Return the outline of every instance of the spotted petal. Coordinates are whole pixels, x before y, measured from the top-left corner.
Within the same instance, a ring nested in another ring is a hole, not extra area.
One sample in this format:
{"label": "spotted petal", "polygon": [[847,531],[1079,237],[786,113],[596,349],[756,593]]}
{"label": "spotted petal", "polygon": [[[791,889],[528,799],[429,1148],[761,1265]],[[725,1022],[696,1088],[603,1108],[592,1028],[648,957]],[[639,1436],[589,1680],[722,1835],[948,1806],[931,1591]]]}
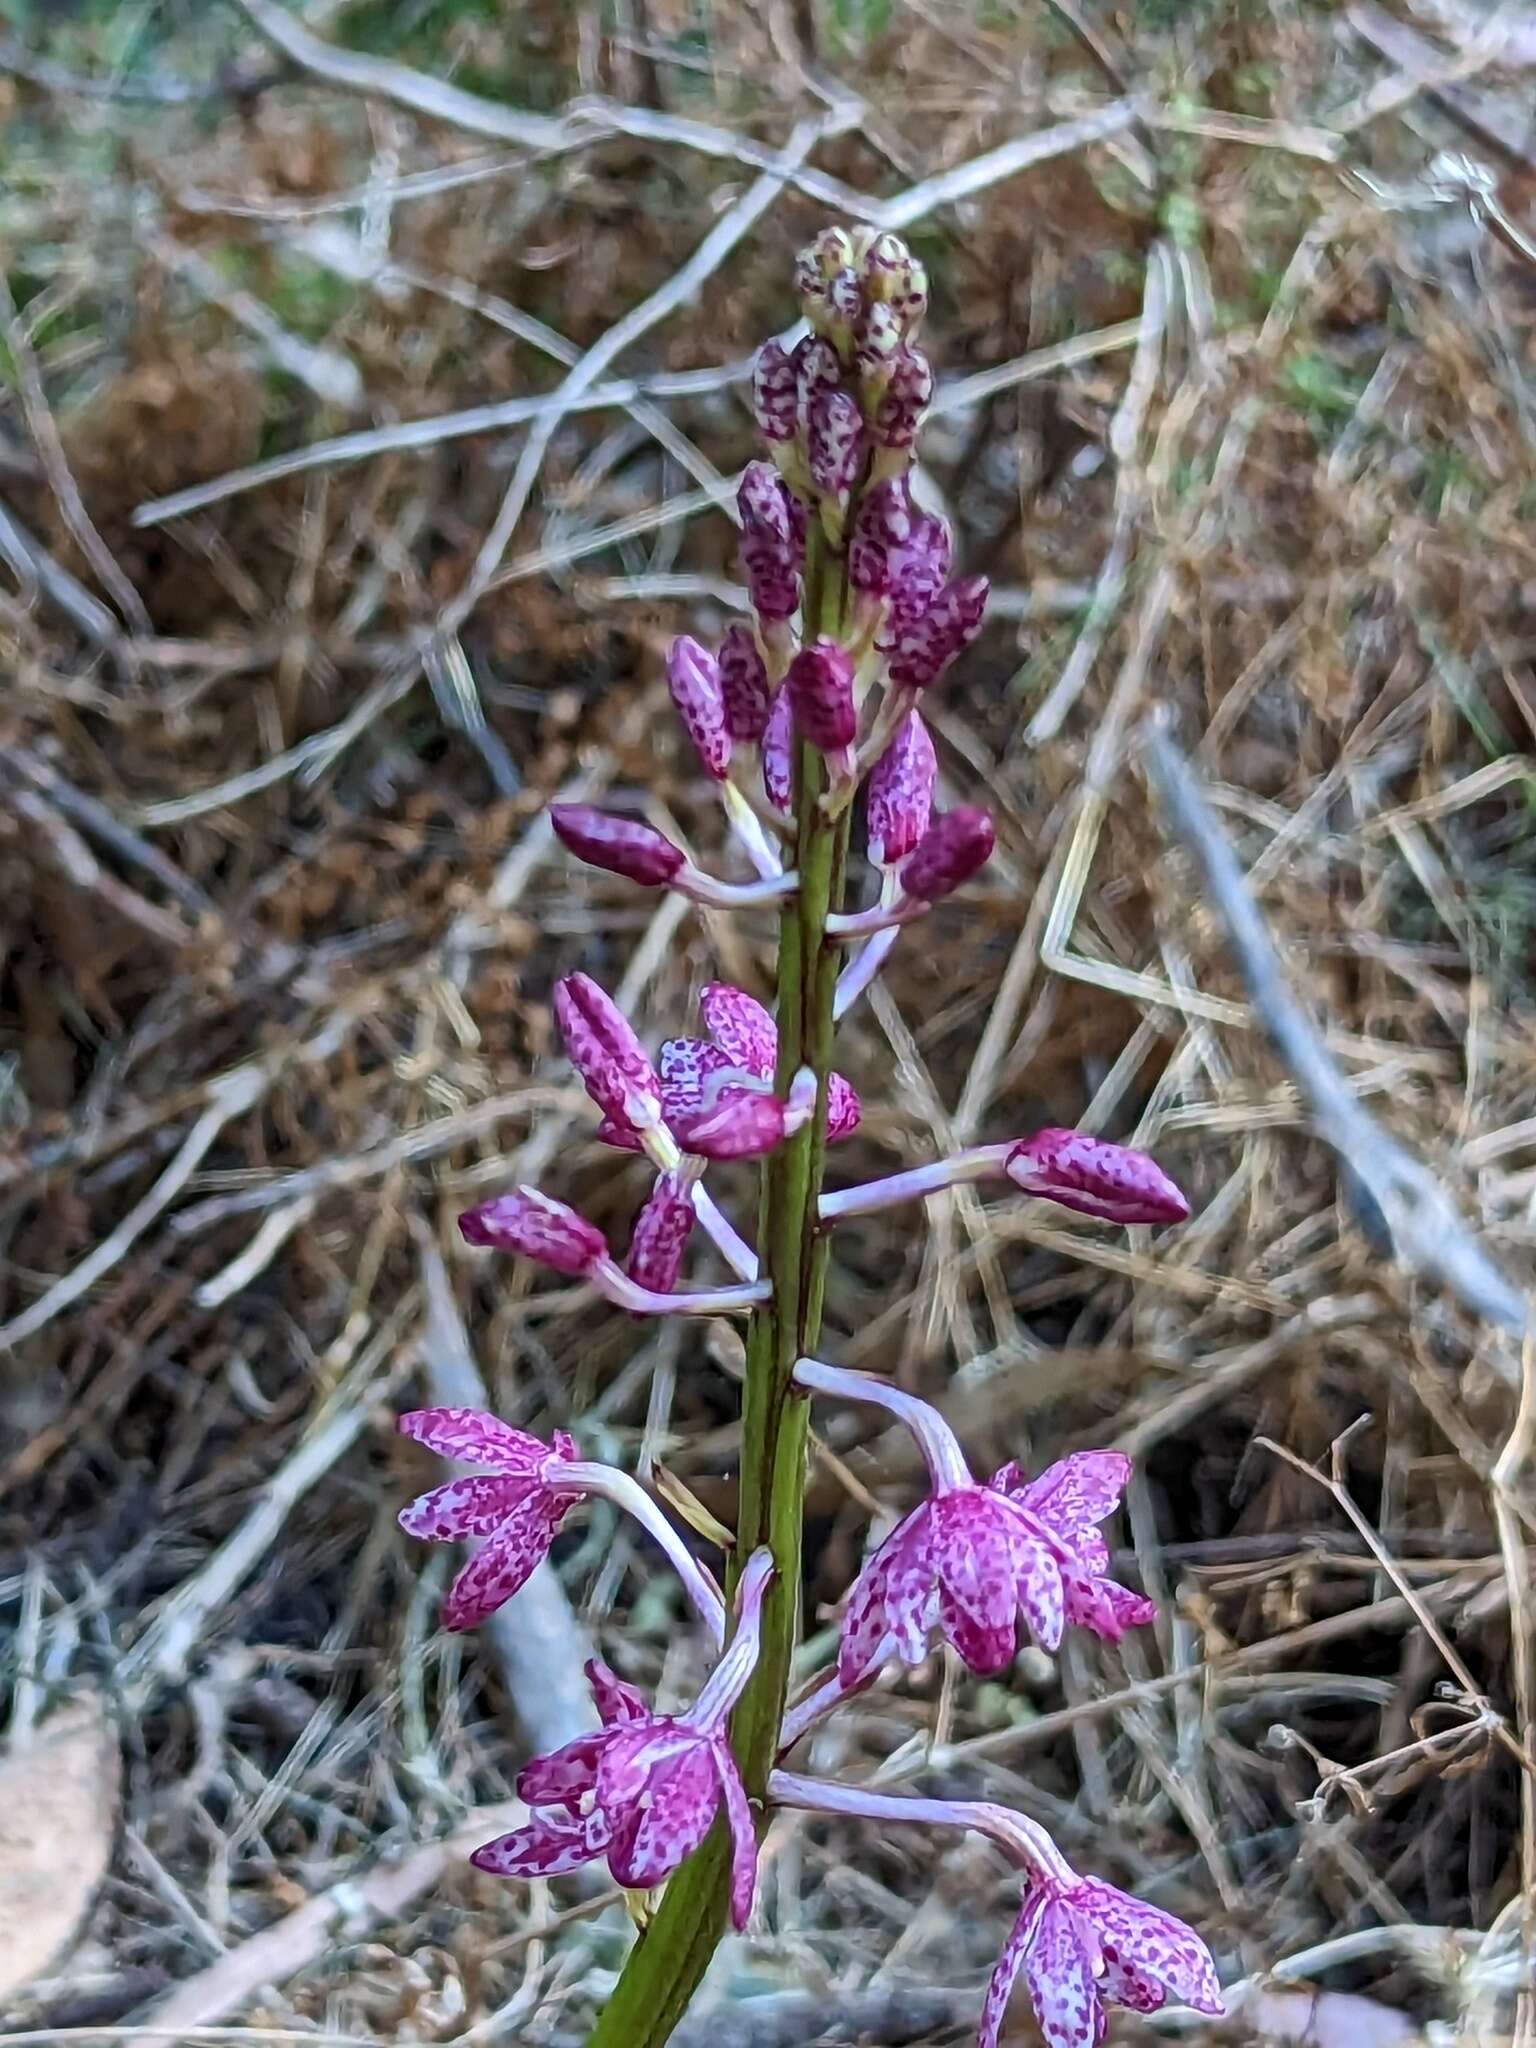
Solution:
{"label": "spotted petal", "polygon": [[473,1852],[469,1860],[476,1867],[493,1875],[509,1877],[553,1876],[574,1870],[603,1854],[609,1843],[608,1823],[598,1811],[583,1815],[541,1814],[526,1826],[494,1839]]}
{"label": "spotted petal", "polygon": [[712,1754],[712,1745],[696,1737],[689,1747],[652,1771],[648,1780],[646,1803],[635,1805],[615,1826],[608,1862],[618,1883],[633,1889],[649,1889],[670,1875],[701,1844],[713,1821],[720,1797],[719,1781]]}
{"label": "spotted petal", "polygon": [[[1207,1946],[1192,1929],[1176,1917],[1139,1900],[1098,1878],[1080,1880],[1069,1895],[1073,1907],[1093,1923],[1106,1963],[1117,1964],[1117,1983],[1127,1977],[1162,1994],[1159,2005],[1169,1996],[1208,2014],[1219,2015],[1224,2011],[1214,1964]],[[1141,2004],[1137,2010],[1157,2009]]]}
{"label": "spotted petal", "polygon": [[897,1654],[908,1664],[917,1664],[926,1652],[929,1607],[934,1577],[931,1502],[923,1502],[895,1528],[865,1564],[849,1593],[841,1628],[838,1658],[838,1674],[845,1685],[857,1684],[867,1675],[889,1636],[894,1639]]}
{"label": "spotted petal", "polygon": [[602,1659],[594,1657],[586,1661],[584,1669],[599,1716],[606,1728],[649,1718],[651,1710],[644,1696],[638,1689],[619,1678]]}
{"label": "spotted petal", "polygon": [[[1123,1454],[1108,1449],[1075,1453],[1049,1466],[1032,1481],[1025,1480],[1016,1466],[1004,1467],[995,1480],[1019,1505],[1036,1516],[1048,1530],[1086,1558],[1103,1547],[1096,1528],[1118,1507],[1131,1473],[1131,1461]],[[1095,1566],[1102,1571],[1108,1553]]]}
{"label": "spotted petal", "polygon": [[599,1731],[577,1736],[553,1752],[532,1758],[518,1773],[515,1782],[518,1796],[532,1807],[566,1806],[574,1815],[585,1795],[593,1790],[605,1735]]}
{"label": "spotted petal", "polygon": [[854,1089],[842,1075],[833,1072],[828,1079],[827,1136],[829,1142],[836,1143],[852,1135],[859,1125],[862,1113],[860,1100]]}
{"label": "spotted petal", "polygon": [[1048,1896],[1025,1949],[1024,1969],[1045,2048],[1095,2048],[1104,2036],[1104,2014],[1093,1972],[1093,1961],[1082,1943],[1072,1910],[1057,1896]]}
{"label": "spotted petal", "polygon": [[398,1523],[407,1534],[426,1541],[453,1541],[483,1535],[497,1527],[540,1482],[497,1473],[478,1474],[453,1480],[422,1494],[399,1512]]}
{"label": "spotted petal", "polygon": [[744,991],[726,984],[713,983],[706,986],[700,995],[700,1008],[709,1034],[731,1064],[768,1081],[773,1078],[777,1059],[777,1033],[774,1019],[764,1006]]}
{"label": "spotted petal", "polygon": [[1006,1668],[1017,1650],[1018,1557],[1025,1544],[996,1497],[977,1487],[940,1496],[933,1504],[934,1563],[939,1584],[939,1621],[944,1636],[972,1671],[991,1676]]}
{"label": "spotted petal", "polygon": [[405,1412],[397,1418],[396,1429],[443,1456],[465,1464],[484,1466],[500,1472],[536,1475],[550,1454],[550,1447],[532,1435],[515,1429],[490,1413],[465,1407],[438,1407]]}
{"label": "spotted petal", "polygon": [[698,1116],[706,1105],[706,1085],[716,1075],[734,1070],[734,1062],[719,1047],[698,1038],[680,1037],[667,1040],[660,1049],[661,1100],[663,1117],[670,1125],[674,1120],[686,1122]]}
{"label": "spotted petal", "polygon": [[1087,1627],[1105,1641],[1118,1642],[1128,1627],[1145,1625],[1156,1619],[1156,1603],[1107,1578],[1063,1559],[1060,1569],[1065,1595],[1065,1620],[1074,1625]]}
{"label": "spotted petal", "polygon": [[443,1606],[442,1623],[449,1630],[462,1631],[482,1621],[516,1593],[547,1554],[572,1499],[532,1493],[517,1505],[465,1566],[449,1590]]}
{"label": "spotted petal", "polygon": [[730,1908],[732,1924],[739,1931],[745,1928],[750,1916],[756,1881],[757,1841],[751,1808],[734,1759],[726,1743],[716,1741],[711,1748],[731,1840]]}
{"label": "spotted petal", "polygon": [[1018,1975],[1035,1934],[1049,1894],[1038,1888],[1027,1896],[989,1981],[977,2037],[977,2048],[997,2048],[1002,2023]]}

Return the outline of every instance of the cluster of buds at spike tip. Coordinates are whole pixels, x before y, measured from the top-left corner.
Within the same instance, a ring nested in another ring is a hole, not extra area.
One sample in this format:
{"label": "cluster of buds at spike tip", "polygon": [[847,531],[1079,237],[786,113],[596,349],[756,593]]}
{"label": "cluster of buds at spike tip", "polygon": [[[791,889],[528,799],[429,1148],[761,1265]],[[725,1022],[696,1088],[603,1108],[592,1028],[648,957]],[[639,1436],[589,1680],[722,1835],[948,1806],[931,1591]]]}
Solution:
{"label": "cluster of buds at spike tip", "polygon": [[[710,980],[698,997],[703,1029],[648,1044],[600,983],[578,971],[557,982],[552,1007],[565,1052],[597,1110],[596,1136],[647,1176],[622,1253],[579,1211],[527,1185],[493,1195],[458,1219],[467,1243],[548,1267],[634,1316],[759,1312],[745,1349],[766,1432],[743,1429],[742,1526],[732,1617],[715,1581],[645,1487],[556,1432],[548,1442],[474,1410],[416,1410],[399,1428],[460,1469],[402,1512],[408,1533],[469,1550],[443,1606],[447,1628],[474,1627],[525,1585],[581,1502],[601,1499],[637,1521],[671,1565],[716,1654],[693,1705],[665,1715],[599,1660],[587,1666],[599,1728],[526,1765],[516,1781],[529,1820],[474,1853],[478,1868],[511,1879],[549,1878],[603,1860],[619,1885],[641,1895],[666,1882],[721,1821],[730,1877],[711,1886],[740,1929],[754,1899],[758,1826],[726,1727],[734,1707],[752,1789],[766,1805],[980,1831],[1026,1873],[1019,1915],[986,1993],[978,2048],[996,2048],[1016,1984],[1027,1988],[1046,2048],[1102,2048],[1108,2007],[1222,2009],[1209,1951],[1185,1924],[1074,1868],[1038,1823],[989,1803],[910,1798],[800,1777],[784,1767],[803,1734],[894,1665],[919,1666],[940,1643],[978,1676],[1003,1674],[1025,1643],[1054,1654],[1071,1628],[1113,1644],[1154,1617],[1150,1600],[1115,1577],[1103,1527],[1118,1511],[1132,1468],[1118,1450],[1081,1449],[1031,1474],[1012,1461],[980,1479],[938,1409],[885,1379],[798,1354],[818,1349],[819,1269],[804,1262],[846,1220],[985,1180],[1114,1226],[1170,1226],[1189,1216],[1186,1196],[1147,1153],[1056,1125],[850,1186],[826,1185],[828,1147],[858,1129],[860,1099],[830,1063],[828,1029],[879,975],[903,929],[972,881],[994,853],[993,818],[972,804],[938,802],[939,763],[926,695],[982,628],[986,581],[955,573],[950,527],[913,495],[915,441],[934,388],[918,337],[928,298],[923,267],[895,234],[829,228],[798,259],[803,338],[762,348],[751,394],[763,452],[739,477],[740,560],[751,610],[710,647],[683,633],[666,655],[666,682],[678,719],[755,880],[721,880],[640,817],[564,802],[550,806],[554,835],[589,866],[715,909],[780,903],[784,1060],[776,1018],[745,989]],[[835,1659],[788,1705],[781,1676],[793,1661],[793,1579],[768,1599],[773,1559],[751,1545],[793,1526],[802,1454],[782,1431],[809,1398],[879,1406],[916,1439],[927,1483],[870,1553],[841,1604]],[[678,1939],[668,1906],[640,1946],[621,2025],[659,2048],[673,1991],[695,1986],[714,1934],[698,1919]],[[763,1260],[707,1186],[718,1163],[765,1159],[790,1146],[765,1172]],[[845,910],[843,874],[861,783],[872,902]],[[732,1535],[673,1491],[694,1532],[728,1548]],[[700,1253],[731,1268],[727,1284],[701,1285],[686,1269]]]}

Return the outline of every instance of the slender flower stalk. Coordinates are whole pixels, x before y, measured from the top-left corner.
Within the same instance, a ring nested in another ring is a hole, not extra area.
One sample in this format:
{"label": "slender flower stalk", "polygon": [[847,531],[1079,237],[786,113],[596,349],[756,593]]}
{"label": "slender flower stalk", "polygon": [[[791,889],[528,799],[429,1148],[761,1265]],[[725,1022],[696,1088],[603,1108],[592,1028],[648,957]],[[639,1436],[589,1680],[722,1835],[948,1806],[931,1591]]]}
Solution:
{"label": "slender flower stalk", "polygon": [[[728,1923],[744,1928],[754,1899],[758,1828],[774,1804],[854,1819],[976,1829],[1025,1873],[1024,1898],[985,1999],[978,2048],[994,2048],[1016,1979],[1028,1986],[1048,2048],[1099,2048],[1108,2004],[1152,2011],[1172,1997],[1220,2011],[1210,1954],[1182,1923],[1074,1870],[1039,1824],[995,1804],[895,1797],[778,1768],[805,1732],[896,1664],[920,1662],[938,1633],[976,1673],[1003,1672],[1026,1630],[1047,1651],[1074,1625],[1112,1643],[1153,1614],[1151,1602],[1113,1580],[1101,1523],[1117,1509],[1131,1467],[1116,1451],[1079,1451],[1030,1478],[1013,1463],[980,1481],[938,1409],[873,1374],[849,1372],[816,1356],[835,1226],[842,1220],[987,1178],[1115,1224],[1173,1224],[1190,1213],[1184,1195],[1146,1154],[1055,1126],[852,1187],[825,1187],[829,1149],[858,1128],[860,1099],[834,1065],[834,1025],[884,968],[899,934],[976,875],[993,852],[992,818],[967,804],[937,814],[926,697],[982,627],[986,580],[953,575],[951,531],[913,499],[910,470],[934,378],[917,342],[928,280],[899,236],[830,227],[796,262],[805,338],[761,350],[752,401],[766,456],[744,469],[736,498],[753,621],[730,626],[717,651],[681,635],[666,660],[668,691],[750,880],[708,874],[648,823],[581,805],[552,805],[552,830],[574,856],[610,873],[721,911],[770,904],[779,916],[772,1008],[723,981],[700,992],[704,1036],[671,1036],[652,1051],[599,983],[578,972],[557,984],[553,1009],[571,1061],[600,1114],[597,1137],[654,1169],[620,1258],[592,1221],[531,1187],[517,1187],[464,1213],[465,1240],[552,1267],[634,1315],[747,1313],[737,1521],[725,1600],[660,1508],[631,1476],[467,1410],[417,1411],[401,1429],[474,1470],[419,1498],[400,1517],[413,1536],[478,1544],[447,1596],[445,1625],[472,1627],[513,1595],[549,1551],[575,1502],[601,1496],[640,1523],[676,1573],[718,1654],[691,1708],[665,1715],[600,1662],[587,1666],[601,1727],[522,1769],[528,1824],[474,1852],[478,1868],[514,1880],[554,1877],[601,1858],[630,1892],[665,1892],[633,1907],[642,1932],[594,2028],[588,2048],[665,2048]],[[914,1435],[926,1467],[927,1489],[868,1559],[843,1603],[836,1665],[786,1705],[797,1643],[811,1397],[877,1405]],[[716,1161],[760,1161],[754,1243],[706,1185]],[[865,783],[864,838],[877,899],[863,910],[844,907],[858,793]],[[698,1286],[686,1269],[703,1236],[737,1276],[727,1286]]]}

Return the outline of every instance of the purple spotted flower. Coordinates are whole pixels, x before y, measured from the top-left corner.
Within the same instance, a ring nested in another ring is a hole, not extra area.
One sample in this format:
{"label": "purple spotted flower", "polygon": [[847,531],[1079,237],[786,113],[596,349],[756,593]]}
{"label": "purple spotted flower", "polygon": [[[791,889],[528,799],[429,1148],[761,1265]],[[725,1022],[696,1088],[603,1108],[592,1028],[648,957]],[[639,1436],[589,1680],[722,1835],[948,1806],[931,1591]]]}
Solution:
{"label": "purple spotted flower", "polygon": [[787,688],[781,685],[772,701],[762,739],[762,763],[765,794],[779,812],[789,812],[793,798],[794,766],[794,726],[793,701]]}
{"label": "purple spotted flower", "polygon": [[1016,1653],[1019,1615],[1046,1649],[1058,1647],[1066,1623],[1087,1626],[1106,1640],[1117,1641],[1126,1627],[1153,1619],[1153,1604],[1107,1578],[1109,1555],[1097,1526],[1116,1508],[1129,1476],[1129,1460],[1115,1451],[1073,1453],[1028,1482],[1013,1463],[1002,1468],[987,1486],[974,1481],[954,1434],[932,1406],[874,1377],[801,1359],[795,1377],[807,1390],[873,1402],[899,1417],[914,1434],[928,1466],[932,1492],[884,1541],[865,1565],[849,1595],[841,1627],[837,1674],[845,1690],[863,1684],[892,1652],[910,1665],[922,1661],[934,1625],[971,1669],[987,1676],[1005,1669]]}
{"label": "purple spotted flower", "polygon": [[757,462],[747,465],[738,488],[738,509],[742,520],[741,555],[754,606],[765,620],[787,620],[799,604],[799,566],[803,554],[802,511],[769,463]]}
{"label": "purple spotted flower", "polygon": [[1108,2005],[1150,2014],[1172,2001],[1216,2017],[1224,2011],[1212,1958],[1203,1940],[1184,1923],[1096,1878],[1079,1878],[1069,1885],[1038,1873],[1026,1892],[1023,1906],[988,1987],[977,2048],[997,2048],[1002,2021],[1015,1983],[1022,1969],[1045,2048],[1096,2048],[1104,2040]]}
{"label": "purple spotted flower", "polygon": [[586,1668],[603,1727],[529,1763],[517,1778],[517,1791],[533,1811],[532,1821],[473,1852],[472,1863],[491,1874],[510,1877],[550,1876],[605,1857],[616,1881],[627,1888],[645,1891],[663,1882],[699,1847],[722,1810],[731,1835],[730,1912],[738,1930],[748,1922],[755,1885],[756,1841],[752,1812],[726,1737],[726,1720],[756,1665],[759,1649],[761,1605],[773,1568],[768,1552],[759,1550],[747,1564],[738,1589],[738,1623],[734,1636],[692,1707],[677,1716],[652,1713],[642,1695],[595,1661]]}
{"label": "purple spotted flower", "polygon": [[676,711],[708,775],[722,781],[730,772],[732,736],[728,727],[720,669],[715,657],[690,635],[680,635],[672,644],[665,664],[669,689]]}
{"label": "purple spotted flower", "polygon": [[[662,1053],[662,1113],[688,1149],[695,1149],[700,1117],[708,1108],[737,1098],[737,1114],[747,1114],[746,1105],[778,1100],[759,1091],[773,1083],[777,1065],[777,1029],[771,1014],[746,992],[726,984],[707,984],[699,1000],[709,1039],[688,1038],[669,1040]],[[858,1126],[861,1110],[857,1094],[842,1076],[834,1073],[829,1079],[827,1136],[830,1143],[849,1137]]]}
{"label": "purple spotted flower", "polygon": [[450,1587],[442,1611],[443,1626],[456,1632],[472,1628],[512,1597],[546,1556],[564,1518],[582,1495],[575,1487],[561,1490],[556,1483],[562,1467],[575,1463],[578,1449],[570,1437],[558,1431],[549,1445],[478,1410],[444,1407],[404,1412],[397,1421],[399,1431],[449,1459],[485,1469],[435,1487],[402,1509],[397,1520],[408,1534],[428,1542],[485,1539]]}
{"label": "purple spotted flower", "polygon": [[676,1288],[686,1248],[696,1219],[691,1192],[684,1176],[674,1170],[659,1175],[633,1226],[625,1269],[631,1279],[653,1293],[670,1293]]}
{"label": "purple spotted flower", "polygon": [[765,662],[750,628],[739,621],[728,628],[722,640],[718,660],[720,688],[727,730],[732,741],[749,743],[763,739],[773,698]]}
{"label": "purple spotted flower", "polygon": [[907,714],[871,773],[866,790],[867,841],[870,860],[878,866],[898,865],[914,853],[929,829],[937,765],[933,743],[921,714],[916,709]]}

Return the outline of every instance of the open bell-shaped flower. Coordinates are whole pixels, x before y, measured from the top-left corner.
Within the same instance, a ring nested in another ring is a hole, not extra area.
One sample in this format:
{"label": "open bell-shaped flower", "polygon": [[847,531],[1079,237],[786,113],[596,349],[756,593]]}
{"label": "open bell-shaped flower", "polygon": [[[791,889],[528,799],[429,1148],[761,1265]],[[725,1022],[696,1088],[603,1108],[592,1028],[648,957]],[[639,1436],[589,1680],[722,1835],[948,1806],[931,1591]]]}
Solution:
{"label": "open bell-shaped flower", "polygon": [[1097,1878],[1078,1878],[1070,1884],[1037,1871],[1026,1892],[1022,1908],[988,1987],[977,2048],[997,2048],[1005,2012],[1018,1976],[1022,1970],[1046,2048],[1097,2048],[1106,2035],[1106,2007],[1118,2006],[1142,2013],[1155,2012],[1171,2001],[1217,2017],[1224,2011],[1214,1964],[1206,1944],[1187,1924]]}
{"label": "open bell-shaped flower", "polygon": [[756,1838],[751,1809],[726,1736],[726,1720],[757,1664],[762,1601],[774,1569],[768,1552],[760,1550],[748,1561],[738,1589],[738,1623],[734,1636],[692,1707],[677,1715],[656,1715],[637,1692],[596,1662],[586,1667],[604,1726],[528,1763],[517,1779],[517,1792],[534,1811],[531,1822],[482,1846],[470,1859],[481,1870],[507,1877],[550,1876],[605,1857],[618,1884],[645,1891],[665,1881],[699,1846],[722,1811],[731,1835],[730,1913],[738,1930],[749,1918],[755,1884]]}

